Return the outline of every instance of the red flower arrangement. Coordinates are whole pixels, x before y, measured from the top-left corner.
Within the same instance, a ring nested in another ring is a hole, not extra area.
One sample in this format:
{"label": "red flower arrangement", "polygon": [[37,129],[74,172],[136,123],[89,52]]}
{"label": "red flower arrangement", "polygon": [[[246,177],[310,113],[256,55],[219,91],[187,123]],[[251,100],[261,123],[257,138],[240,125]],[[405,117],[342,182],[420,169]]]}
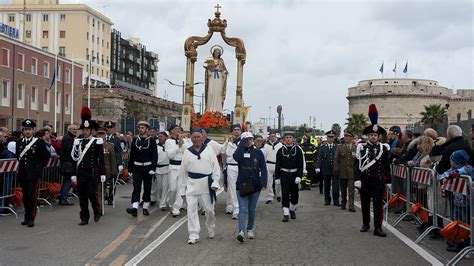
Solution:
{"label": "red flower arrangement", "polygon": [[192,127],[197,128],[202,127],[207,128],[212,132],[228,132],[230,129],[230,122],[228,121],[226,116],[221,113],[217,112],[207,112],[200,116],[196,113],[192,113],[191,116]]}

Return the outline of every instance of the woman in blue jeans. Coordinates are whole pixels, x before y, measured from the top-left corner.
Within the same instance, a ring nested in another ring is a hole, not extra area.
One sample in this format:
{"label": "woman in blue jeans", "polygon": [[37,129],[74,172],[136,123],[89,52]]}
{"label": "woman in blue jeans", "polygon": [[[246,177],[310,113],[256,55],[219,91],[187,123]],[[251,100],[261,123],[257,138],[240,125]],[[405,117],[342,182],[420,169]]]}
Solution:
{"label": "woman in blue jeans", "polygon": [[[255,148],[253,141],[253,135],[249,132],[244,132],[241,136],[241,140],[238,147],[233,155],[234,159],[238,164],[238,176],[236,184],[239,207],[238,226],[239,233],[237,236],[237,240],[242,243],[244,242],[245,232],[250,240],[255,238],[254,227],[256,211],[256,207],[261,190],[265,190],[267,185],[267,172],[265,159],[261,150]],[[254,192],[247,195],[241,195],[241,189],[243,190],[244,184],[249,182],[251,181]]]}

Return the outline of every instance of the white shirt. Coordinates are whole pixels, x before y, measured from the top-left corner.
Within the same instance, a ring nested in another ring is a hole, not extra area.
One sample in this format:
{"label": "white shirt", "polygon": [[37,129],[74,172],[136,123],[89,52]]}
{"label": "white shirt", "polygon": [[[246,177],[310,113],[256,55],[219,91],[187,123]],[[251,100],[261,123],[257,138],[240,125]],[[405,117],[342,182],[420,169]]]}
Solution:
{"label": "white shirt", "polygon": [[[181,161],[183,156],[184,151],[191,145],[187,139],[184,140],[184,144],[180,147],[179,144],[177,144],[175,139],[170,138],[166,140],[165,145],[165,151],[170,161],[171,160]],[[181,167],[178,165],[171,165],[170,163],[169,169],[178,169]]]}
{"label": "white shirt", "polygon": [[226,164],[236,164],[238,163],[234,160],[233,155],[235,152],[238,146],[238,143],[240,143],[240,139],[239,141],[236,145],[234,142],[230,142],[226,141],[223,145],[221,151],[221,155],[222,153],[225,157],[226,155]]}
{"label": "white shirt", "polygon": [[220,154],[221,150],[223,145],[220,144],[214,140],[211,139],[210,142],[207,143],[207,147],[208,146],[215,152],[216,156]]}
{"label": "white shirt", "polygon": [[[263,152],[265,156],[266,161],[276,163],[276,156],[278,151],[283,145],[280,141],[277,142],[274,147],[271,143],[267,143],[264,145]],[[269,168],[269,170],[274,170],[275,168],[275,164],[269,163],[267,163],[267,168]]]}
{"label": "white shirt", "polygon": [[165,174],[169,172],[169,159],[167,154],[165,150],[165,146],[160,146],[158,140],[156,140],[157,146],[158,158],[157,165],[166,165],[168,166],[161,167],[157,167],[155,171],[158,174]]}
{"label": "white shirt", "polygon": [[219,187],[219,182],[221,178],[221,170],[214,151],[207,146],[200,154],[200,160],[197,156],[186,149],[183,155],[182,162],[178,179],[178,195],[197,195],[209,193],[209,184],[208,177],[199,178],[199,179],[190,178],[188,175],[189,172],[203,174],[212,174],[212,180],[213,178],[212,187]]}

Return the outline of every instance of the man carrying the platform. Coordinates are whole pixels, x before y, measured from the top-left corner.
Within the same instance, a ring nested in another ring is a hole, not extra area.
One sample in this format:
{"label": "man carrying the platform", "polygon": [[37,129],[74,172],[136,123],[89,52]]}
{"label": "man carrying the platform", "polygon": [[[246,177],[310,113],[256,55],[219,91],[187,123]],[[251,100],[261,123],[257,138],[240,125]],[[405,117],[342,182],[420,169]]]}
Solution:
{"label": "man carrying the platform", "polygon": [[238,163],[234,160],[233,155],[237,148],[240,142],[241,138],[240,138],[242,131],[240,124],[235,124],[231,126],[232,134],[226,141],[223,146],[221,150],[221,154],[225,157],[225,162],[226,160],[224,171],[225,180],[224,184],[226,188],[227,195],[227,199],[226,214],[232,214],[232,219],[238,220],[239,208],[236,188],[236,184],[238,175]]}
{"label": "man carrying the platform", "polygon": [[142,198],[143,202],[143,215],[148,216],[149,214],[148,208],[149,208],[151,200],[151,193],[152,179],[154,176],[158,158],[157,151],[156,142],[153,137],[149,137],[148,134],[149,123],[145,121],[140,121],[138,124],[139,135],[132,139],[128,168],[133,177],[133,190],[131,202],[133,207],[126,209],[127,213],[135,217],[137,216],[141,192],[142,184],[143,182],[143,194]]}
{"label": "man carrying the platform", "polygon": [[18,179],[22,189],[23,197],[23,203],[25,211],[24,220],[20,225],[26,225],[33,228],[37,210],[37,185],[38,181],[42,176],[44,166],[50,158],[50,154],[43,140],[44,139],[33,137],[34,129],[36,125],[34,121],[30,119],[27,119],[22,122],[22,132],[24,137],[16,142],[16,157],[19,163],[18,172]]}
{"label": "man carrying the platform", "polygon": [[360,187],[362,216],[363,220],[363,225],[359,231],[366,232],[370,229],[370,202],[373,201],[374,219],[374,235],[383,237],[387,234],[382,230],[383,210],[383,193],[386,186],[386,182],[390,182],[390,147],[386,144],[379,142],[379,134],[386,134],[385,129],[377,125],[378,113],[375,105],[371,104],[369,108],[369,117],[372,124],[364,129],[363,134],[368,136],[368,143],[362,143],[357,146],[356,155],[358,165],[354,168],[355,186]]}
{"label": "man carrying the platform", "polygon": [[194,244],[199,241],[200,225],[198,211],[198,203],[203,207],[206,217],[206,225],[208,232],[208,236],[211,240],[215,235],[215,220],[214,203],[216,199],[216,190],[219,189],[219,179],[221,178],[220,169],[215,152],[209,147],[203,143],[204,140],[202,134],[201,129],[194,129],[191,138],[193,145],[184,151],[182,162],[179,174],[179,178],[178,193],[181,197],[186,198],[187,205],[188,225],[189,239],[187,244]]}
{"label": "man carrying the platform", "polygon": [[277,185],[281,184],[282,196],[283,218],[282,222],[288,222],[291,215],[291,219],[296,219],[296,207],[298,203],[299,195],[299,190],[298,186],[301,181],[301,176],[303,175],[304,167],[304,156],[302,150],[294,143],[295,135],[293,132],[285,132],[283,137],[284,139],[284,146],[278,150],[276,157],[275,174],[275,184]]}
{"label": "man carrying the platform", "polygon": [[167,206],[171,206],[172,203],[168,203],[168,187],[169,159],[166,153],[165,146],[166,141],[168,138],[168,134],[164,131],[158,133],[156,141],[157,146],[158,160],[155,172],[155,178],[153,179],[151,195],[151,207],[158,203],[160,208],[164,211]]}
{"label": "man carrying the platform", "polygon": [[264,144],[263,152],[266,158],[267,172],[267,184],[266,189],[267,193],[266,202],[267,204],[272,203],[273,199],[276,193],[277,201],[280,202],[281,200],[281,186],[274,183],[275,177],[275,173],[276,155],[278,151],[283,145],[277,138],[275,130],[269,133],[269,138],[265,145]]}

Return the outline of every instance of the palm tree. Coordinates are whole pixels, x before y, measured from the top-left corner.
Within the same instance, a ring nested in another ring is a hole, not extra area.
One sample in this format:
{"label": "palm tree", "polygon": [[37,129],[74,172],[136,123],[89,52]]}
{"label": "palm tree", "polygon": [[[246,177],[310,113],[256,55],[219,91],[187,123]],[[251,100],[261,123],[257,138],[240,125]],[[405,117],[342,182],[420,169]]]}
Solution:
{"label": "palm tree", "polygon": [[336,123],[332,125],[331,129],[334,133],[337,139],[338,138],[340,137],[341,130],[341,126],[337,123]]}
{"label": "palm tree", "polygon": [[352,132],[352,133],[360,136],[367,125],[368,121],[366,115],[362,114],[351,114],[351,116],[345,119],[348,121],[345,124],[347,125],[347,129]]}
{"label": "palm tree", "polygon": [[424,106],[425,111],[421,112],[422,117],[421,122],[426,125],[428,125],[433,128],[436,128],[444,123],[447,113],[447,112],[446,108],[441,106],[441,104],[430,104],[432,105]]}

